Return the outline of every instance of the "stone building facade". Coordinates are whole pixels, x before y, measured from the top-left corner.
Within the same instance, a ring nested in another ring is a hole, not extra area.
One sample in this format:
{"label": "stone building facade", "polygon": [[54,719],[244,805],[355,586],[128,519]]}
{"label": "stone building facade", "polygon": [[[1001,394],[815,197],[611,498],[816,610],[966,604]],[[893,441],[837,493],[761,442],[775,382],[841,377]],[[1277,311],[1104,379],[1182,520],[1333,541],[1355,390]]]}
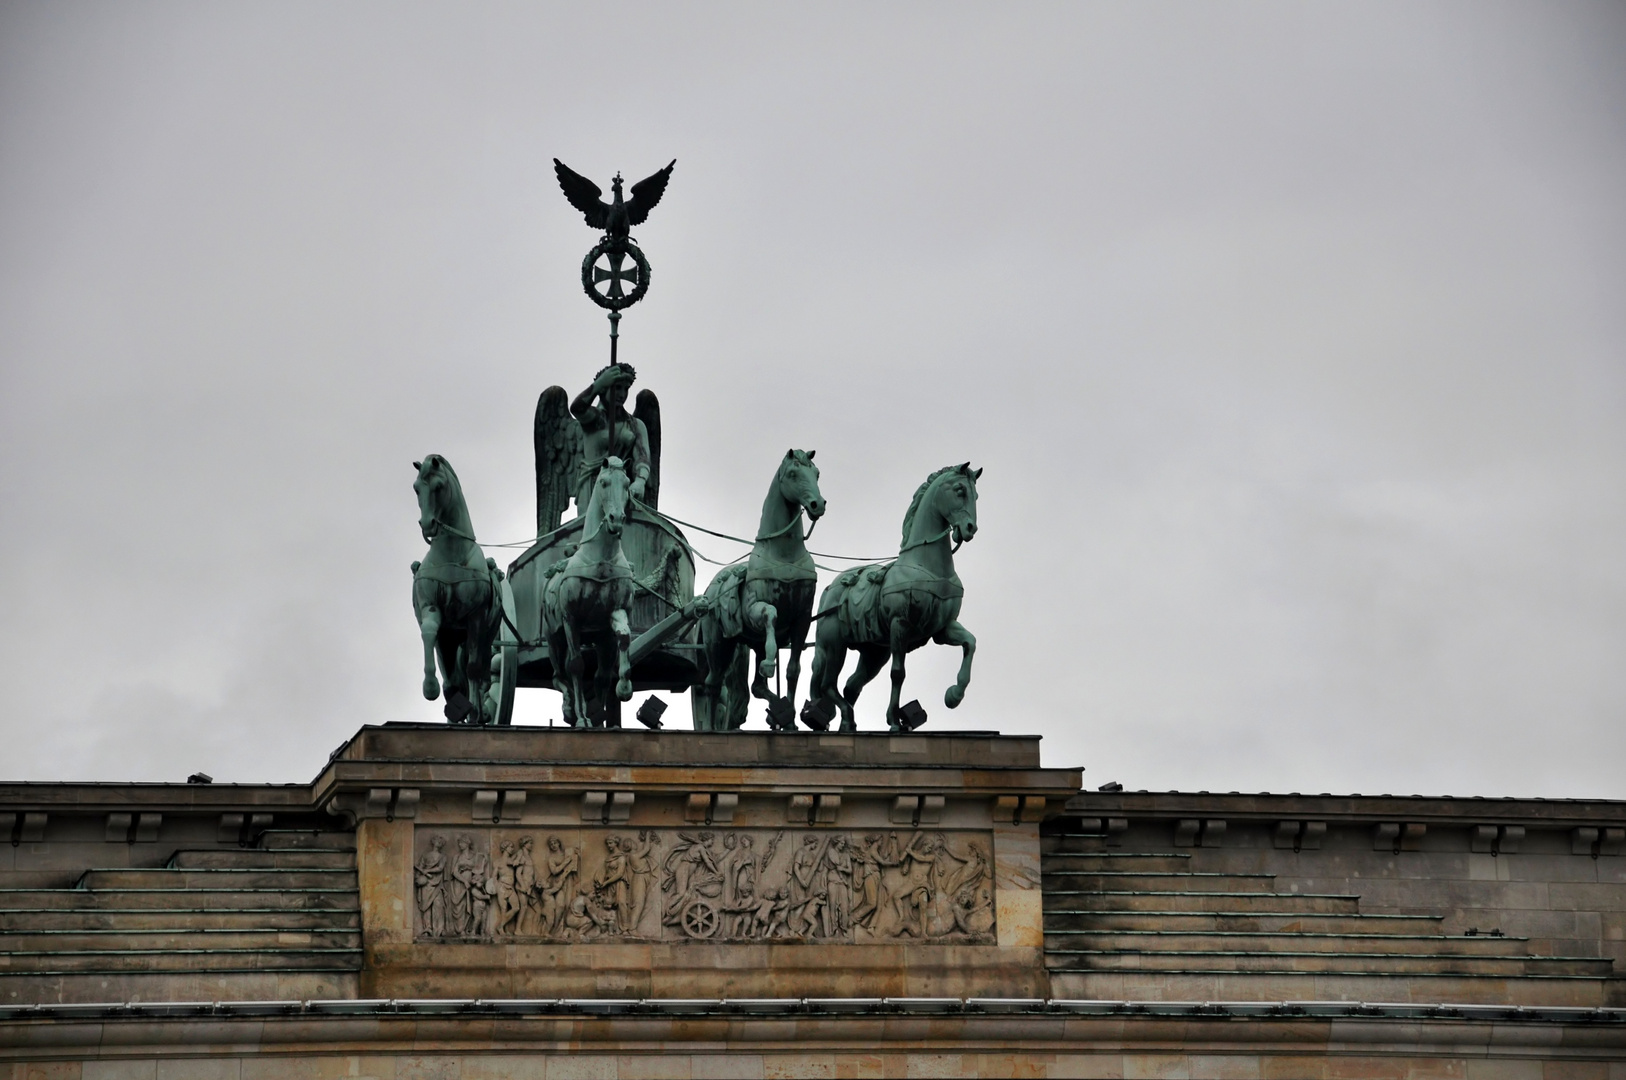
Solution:
{"label": "stone building facade", "polygon": [[1041,767],[1038,739],[964,733],[888,735],[564,731],[393,724],[362,729],[308,785],[0,784],[0,966],[0,1078],[373,1077],[894,1076],[1626,1077],[1626,803],[1315,795],[1082,792],[1080,770]]}

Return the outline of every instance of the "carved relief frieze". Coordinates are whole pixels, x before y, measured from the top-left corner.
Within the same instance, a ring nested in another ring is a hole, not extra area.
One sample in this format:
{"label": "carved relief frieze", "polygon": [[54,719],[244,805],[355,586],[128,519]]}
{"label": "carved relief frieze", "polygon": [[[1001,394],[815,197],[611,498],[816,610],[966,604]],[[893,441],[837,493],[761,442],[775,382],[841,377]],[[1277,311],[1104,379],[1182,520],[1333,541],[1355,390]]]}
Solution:
{"label": "carved relief frieze", "polygon": [[416,833],[415,884],[416,936],[426,941],[480,941],[525,939],[568,942],[700,941],[840,943],[900,942],[989,943],[994,942],[994,873],[988,834],[938,831],[873,832],[802,829],[651,829],[447,828],[419,827]]}

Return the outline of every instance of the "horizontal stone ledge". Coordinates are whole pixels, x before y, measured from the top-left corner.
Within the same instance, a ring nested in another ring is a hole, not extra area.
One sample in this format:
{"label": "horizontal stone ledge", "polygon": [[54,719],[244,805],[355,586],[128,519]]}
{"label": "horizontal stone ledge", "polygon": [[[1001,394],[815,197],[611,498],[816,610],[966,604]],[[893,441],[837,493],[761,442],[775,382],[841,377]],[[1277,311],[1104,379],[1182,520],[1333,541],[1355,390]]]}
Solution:
{"label": "horizontal stone ledge", "polygon": [[714,1016],[718,1017],[827,1016],[1035,1016],[1145,1018],[1195,1020],[1230,1019],[1310,1020],[1583,1025],[1626,1032],[1626,1008],[1440,1003],[1375,1003],[1348,1001],[1149,1001],[1070,999],[891,997],[887,998],[667,999],[350,999],[266,1001],[66,1003],[0,1005],[0,1023],[51,1021],[87,1022],[213,1019],[447,1017],[515,1017]]}

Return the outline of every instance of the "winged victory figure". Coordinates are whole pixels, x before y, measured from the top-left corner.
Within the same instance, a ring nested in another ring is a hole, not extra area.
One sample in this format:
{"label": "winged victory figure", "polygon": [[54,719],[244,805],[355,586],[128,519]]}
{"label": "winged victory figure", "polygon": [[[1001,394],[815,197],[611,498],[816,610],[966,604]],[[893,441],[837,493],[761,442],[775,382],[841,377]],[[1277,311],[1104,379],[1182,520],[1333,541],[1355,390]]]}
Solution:
{"label": "winged victory figure", "polygon": [[[658,508],[660,476],[661,434],[659,403],[652,390],[639,391],[632,414],[624,406],[637,372],[628,364],[613,364],[600,371],[592,384],[573,399],[561,386],[552,386],[543,392],[537,406],[534,429],[537,499],[537,528],[539,537],[558,528],[571,499],[577,499],[577,514],[585,512],[591,485],[606,460],[612,456],[626,463],[632,483],[631,496],[650,508]],[[609,446],[612,422],[616,446]]]}
{"label": "winged victory figure", "polygon": [[618,172],[612,181],[613,202],[607,203],[602,200],[602,189],[555,158],[554,163],[559,184],[568,201],[585,216],[586,223],[592,228],[604,230],[609,239],[626,241],[631,227],[642,224],[662,197],[675,164],[675,159],[666,167],[631,186],[631,198],[624,201],[622,191],[623,180]]}

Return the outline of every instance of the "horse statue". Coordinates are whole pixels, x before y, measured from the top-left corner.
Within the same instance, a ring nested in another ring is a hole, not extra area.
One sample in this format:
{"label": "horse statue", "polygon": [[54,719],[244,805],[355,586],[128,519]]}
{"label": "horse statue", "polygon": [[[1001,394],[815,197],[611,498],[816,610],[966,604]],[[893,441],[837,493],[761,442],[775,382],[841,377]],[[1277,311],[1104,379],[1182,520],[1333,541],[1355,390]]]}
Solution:
{"label": "horse statue", "polygon": [[[936,470],[917,489],[902,523],[902,547],[893,563],[855,567],[840,574],[820,597],[810,698],[801,713],[804,725],[823,731],[839,708],[842,731],[856,730],[853,707],[863,687],[877,675],[890,655],[892,688],[886,719],[891,730],[910,730],[925,722],[925,714],[916,701],[900,709],[899,698],[905,676],[905,655],[928,642],[962,647],[963,657],[957,680],[945,693],[945,706],[958,707],[968,686],[976,638],[956,621],[965,590],[953,567],[953,553],[977,532],[977,480],[983,472],[967,463]],[[858,650],[859,664],[839,696],[835,686],[849,648]]]}
{"label": "horse statue", "polygon": [[499,717],[488,714],[488,685],[491,681],[493,645],[503,617],[502,574],[475,541],[474,531],[458,478],[450,463],[437,453],[413,463],[418,475],[413,485],[420,506],[420,530],[430,549],[423,560],[413,563],[413,603],[424,646],[423,696],[433,702],[443,689],[435,674],[437,653],[445,691],[447,719],[454,723],[496,723]]}
{"label": "horse statue", "polygon": [[[609,456],[591,482],[581,538],[573,554],[549,570],[543,596],[543,621],[556,689],[562,694],[565,722],[572,726],[619,726],[619,704],[632,698],[629,608],[634,592],[634,571],[622,548],[622,533],[626,520],[632,482],[621,459]],[[586,664],[584,653],[590,649],[596,657],[592,692],[585,690]]]}
{"label": "horse statue", "polygon": [[[768,701],[768,726],[779,731],[795,729],[794,699],[817,586],[816,570],[801,527],[803,511],[815,524],[825,511],[812,451],[790,449],[780,463],[766,496],[749,562],[723,568],[704,591],[711,609],[699,622],[705,677],[690,690],[696,731],[733,731],[744,724],[749,700],[746,689],[749,654],[754,651],[759,659],[749,695]],[[789,642],[791,653],[786,669],[787,694],[782,698],[769,689],[768,680],[777,672],[779,643]]]}

